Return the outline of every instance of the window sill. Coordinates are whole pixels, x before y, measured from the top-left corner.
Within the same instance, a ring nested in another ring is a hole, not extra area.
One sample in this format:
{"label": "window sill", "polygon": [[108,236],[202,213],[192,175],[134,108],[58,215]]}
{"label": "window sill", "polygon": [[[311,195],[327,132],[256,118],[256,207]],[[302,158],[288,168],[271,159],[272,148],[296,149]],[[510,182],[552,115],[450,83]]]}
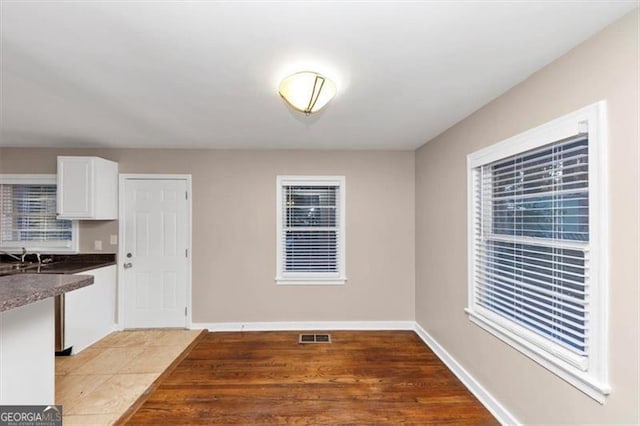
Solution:
{"label": "window sill", "polygon": [[28,245],[26,241],[24,245],[18,246],[13,245],[1,246],[0,244],[0,250],[10,253],[14,254],[21,255],[23,246],[28,254],[40,253],[51,254],[76,254],[80,252],[76,244],[72,247],[68,247],[48,245]]}
{"label": "window sill", "polygon": [[297,277],[293,278],[285,277],[276,277],[275,281],[277,285],[309,285],[313,286],[324,285],[328,285],[332,286],[339,285],[344,285],[346,282],[346,278],[311,278]]}
{"label": "window sill", "polygon": [[542,348],[530,342],[482,315],[470,309],[464,309],[471,321],[483,329],[519,351],[525,355],[561,378],[601,404],[605,402],[607,396],[611,391],[609,386],[600,382],[594,377],[587,372],[585,372],[566,364],[549,352]]}

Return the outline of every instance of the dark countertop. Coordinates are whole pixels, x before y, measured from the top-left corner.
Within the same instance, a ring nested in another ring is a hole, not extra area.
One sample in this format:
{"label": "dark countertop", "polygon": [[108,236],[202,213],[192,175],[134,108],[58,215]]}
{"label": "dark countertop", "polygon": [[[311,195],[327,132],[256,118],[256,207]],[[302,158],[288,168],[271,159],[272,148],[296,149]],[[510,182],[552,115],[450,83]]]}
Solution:
{"label": "dark countertop", "polygon": [[94,277],[90,275],[59,275],[37,274],[17,274],[0,277],[0,312],[16,308],[47,298],[51,297],[90,285],[94,283]]}
{"label": "dark countertop", "polygon": [[74,274],[100,268],[106,266],[115,265],[115,261],[110,263],[76,263],[54,264],[49,264],[41,265],[40,267],[25,271],[25,273],[32,274]]}
{"label": "dark countertop", "polygon": [[[52,259],[47,263],[38,264],[34,262],[30,263],[25,268],[19,269],[9,270],[2,272],[0,269],[0,275],[33,274],[74,274],[116,264],[116,254],[78,254],[74,255],[42,255],[42,259]],[[0,257],[0,263],[4,259]],[[29,257],[30,261],[33,258]]]}
{"label": "dark countertop", "polygon": [[33,255],[28,255],[25,263],[15,269],[16,262],[8,256],[0,256],[0,267],[4,264],[5,268],[0,268],[0,312],[15,308],[93,284],[94,277],[90,275],[71,275],[116,264],[116,254],[77,254],[75,255],[44,255],[40,257],[48,263],[38,264],[32,261]]}

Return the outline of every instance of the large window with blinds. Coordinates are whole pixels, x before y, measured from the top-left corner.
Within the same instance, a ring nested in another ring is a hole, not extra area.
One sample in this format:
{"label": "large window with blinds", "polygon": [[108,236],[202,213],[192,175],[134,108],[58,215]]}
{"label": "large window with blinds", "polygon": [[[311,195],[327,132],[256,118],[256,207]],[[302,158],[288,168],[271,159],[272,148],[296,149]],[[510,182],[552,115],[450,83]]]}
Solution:
{"label": "large window with blinds", "polygon": [[277,181],[277,272],[276,281],[280,284],[342,284],[346,281],[344,260],[345,244],[345,178],[340,176],[278,176]]}
{"label": "large window with blinds", "polygon": [[57,220],[56,215],[56,180],[55,175],[0,175],[0,248],[6,252],[20,251],[24,248],[29,251],[60,252],[77,252],[77,223],[69,220]]}
{"label": "large window with blinds", "polygon": [[606,251],[606,211],[604,161],[604,103],[598,103],[470,155],[468,159],[469,191],[469,304],[467,311],[473,321],[551,369],[597,400],[602,401],[608,392],[606,369],[606,320],[607,290]]}

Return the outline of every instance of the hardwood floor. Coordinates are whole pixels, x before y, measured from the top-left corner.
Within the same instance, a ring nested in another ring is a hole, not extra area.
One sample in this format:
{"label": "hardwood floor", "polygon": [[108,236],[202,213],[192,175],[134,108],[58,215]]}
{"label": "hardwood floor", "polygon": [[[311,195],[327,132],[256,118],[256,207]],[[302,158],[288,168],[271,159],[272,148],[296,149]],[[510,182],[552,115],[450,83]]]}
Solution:
{"label": "hardwood floor", "polygon": [[359,332],[333,331],[331,344],[298,344],[298,332],[209,333],[202,337],[191,352],[164,379],[134,414],[127,420],[129,424],[377,424],[498,424],[490,414],[412,331]]}

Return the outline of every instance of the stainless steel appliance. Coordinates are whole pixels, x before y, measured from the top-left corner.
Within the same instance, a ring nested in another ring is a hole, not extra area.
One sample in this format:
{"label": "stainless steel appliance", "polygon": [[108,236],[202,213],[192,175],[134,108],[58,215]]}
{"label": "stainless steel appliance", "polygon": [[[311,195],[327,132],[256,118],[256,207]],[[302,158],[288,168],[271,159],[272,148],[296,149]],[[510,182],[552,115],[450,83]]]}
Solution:
{"label": "stainless steel appliance", "polygon": [[55,356],[64,356],[71,355],[72,350],[72,346],[65,348],[65,293],[54,297],[55,332]]}

